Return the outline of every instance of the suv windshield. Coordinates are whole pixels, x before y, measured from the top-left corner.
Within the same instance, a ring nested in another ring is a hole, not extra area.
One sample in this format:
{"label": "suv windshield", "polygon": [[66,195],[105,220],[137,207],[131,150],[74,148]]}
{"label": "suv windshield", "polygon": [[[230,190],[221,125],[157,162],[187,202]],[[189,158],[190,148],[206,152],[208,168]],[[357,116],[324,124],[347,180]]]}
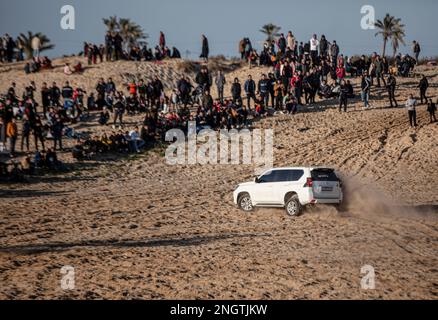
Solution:
{"label": "suv windshield", "polygon": [[336,175],[333,169],[314,169],[316,170],[312,170],[311,174],[312,180],[317,181],[339,181],[339,179]]}

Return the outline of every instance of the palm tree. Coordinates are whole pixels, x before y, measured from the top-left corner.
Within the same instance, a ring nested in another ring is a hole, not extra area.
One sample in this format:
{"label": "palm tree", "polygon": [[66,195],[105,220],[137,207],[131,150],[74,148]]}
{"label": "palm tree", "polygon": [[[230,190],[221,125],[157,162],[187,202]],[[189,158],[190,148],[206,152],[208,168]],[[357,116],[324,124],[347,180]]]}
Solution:
{"label": "palm tree", "polygon": [[103,18],[103,22],[107,28],[107,31],[112,33],[118,31],[119,27],[119,22],[117,18],[117,16],[112,16],[108,18]]}
{"label": "palm tree", "polygon": [[270,42],[276,38],[274,37],[278,37],[279,36],[279,32],[281,29],[281,27],[279,27],[271,23],[264,25],[259,31],[267,36],[267,37],[266,41]]}
{"label": "palm tree", "polygon": [[111,16],[111,17],[103,19],[103,22],[107,28],[107,31],[112,33],[119,32],[124,42],[123,44],[126,50],[129,46],[137,44],[141,40],[148,38],[148,36],[139,25],[129,19],[123,18],[117,18],[117,16]]}
{"label": "palm tree", "polygon": [[25,54],[27,59],[31,59],[33,58],[33,54],[32,41],[35,37],[39,38],[41,43],[40,52],[47,50],[53,49],[55,46],[54,44],[50,44],[50,39],[45,35],[40,32],[34,34],[30,31],[28,31],[27,35],[26,35],[22,33],[17,38],[19,45],[21,45]]}
{"label": "palm tree", "polygon": [[392,40],[392,45],[394,52],[394,57],[395,55],[400,43],[404,44],[404,40],[403,38],[405,35],[404,26],[401,22],[401,18],[396,18],[388,14],[387,13],[383,20],[377,20],[374,26],[381,30],[374,35],[382,35],[383,41],[383,46],[382,57],[385,56],[386,46],[389,40]]}
{"label": "palm tree", "polygon": [[132,45],[133,45],[137,44],[139,40],[145,39],[149,36],[148,35],[144,33],[143,29],[137,24],[129,19],[122,19],[122,17],[119,21],[119,30],[120,34],[124,40],[124,44],[126,48]]}

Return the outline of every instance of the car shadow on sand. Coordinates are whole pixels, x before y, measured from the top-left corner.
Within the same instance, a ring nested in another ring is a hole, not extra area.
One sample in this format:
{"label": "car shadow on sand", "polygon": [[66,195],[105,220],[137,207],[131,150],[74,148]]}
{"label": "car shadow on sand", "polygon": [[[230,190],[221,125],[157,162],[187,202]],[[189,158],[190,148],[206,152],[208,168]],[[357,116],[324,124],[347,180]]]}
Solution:
{"label": "car shadow on sand", "polygon": [[[268,237],[272,235],[265,233],[256,234],[254,233],[245,234],[226,233],[224,234],[195,236],[191,237],[175,238],[154,238],[146,240],[131,240],[127,239],[119,240],[115,239],[103,240],[90,240],[75,242],[61,242],[42,244],[36,244],[9,246],[0,246],[0,252],[4,253],[25,254],[38,254],[52,252],[60,252],[72,249],[87,248],[109,247],[122,249],[127,248],[170,247],[174,247],[197,246],[211,243],[212,242],[242,238]],[[231,243],[231,245],[238,245],[234,243]]]}

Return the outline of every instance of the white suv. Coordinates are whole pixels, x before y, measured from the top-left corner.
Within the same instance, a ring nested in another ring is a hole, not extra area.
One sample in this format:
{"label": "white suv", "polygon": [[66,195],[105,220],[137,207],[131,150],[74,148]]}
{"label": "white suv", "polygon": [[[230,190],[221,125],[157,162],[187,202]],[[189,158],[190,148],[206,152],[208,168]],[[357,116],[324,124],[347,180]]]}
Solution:
{"label": "white suv", "polygon": [[272,169],[267,171],[253,181],[239,184],[233,194],[234,201],[243,211],[251,211],[255,206],[266,207],[284,207],[289,215],[295,216],[300,214],[303,207],[309,204],[315,204],[319,203],[328,204],[341,204],[343,199],[342,184],[340,180],[333,169],[321,167],[291,167]]}

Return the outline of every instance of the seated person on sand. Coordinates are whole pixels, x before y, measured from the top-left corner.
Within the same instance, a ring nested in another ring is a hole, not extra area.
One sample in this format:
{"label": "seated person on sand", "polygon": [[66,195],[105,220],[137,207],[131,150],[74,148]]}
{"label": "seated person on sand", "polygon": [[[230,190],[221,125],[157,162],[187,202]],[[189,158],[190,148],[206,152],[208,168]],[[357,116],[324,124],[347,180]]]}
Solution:
{"label": "seated person on sand", "polygon": [[42,70],[47,69],[51,69],[53,68],[51,60],[46,56],[41,59],[41,68]]}
{"label": "seated person on sand", "polygon": [[72,75],[74,73],[81,73],[83,70],[82,66],[80,62],[77,62],[72,68],[69,63],[65,63],[64,70],[64,74],[68,75]]}
{"label": "seated person on sand", "polygon": [[64,74],[67,75],[71,75],[73,74],[73,70],[70,68],[69,63],[65,63],[64,70]]}
{"label": "seated person on sand", "polygon": [[318,92],[319,97],[327,99],[336,97],[336,95],[333,91],[331,86],[327,84],[327,81],[323,81]]}

